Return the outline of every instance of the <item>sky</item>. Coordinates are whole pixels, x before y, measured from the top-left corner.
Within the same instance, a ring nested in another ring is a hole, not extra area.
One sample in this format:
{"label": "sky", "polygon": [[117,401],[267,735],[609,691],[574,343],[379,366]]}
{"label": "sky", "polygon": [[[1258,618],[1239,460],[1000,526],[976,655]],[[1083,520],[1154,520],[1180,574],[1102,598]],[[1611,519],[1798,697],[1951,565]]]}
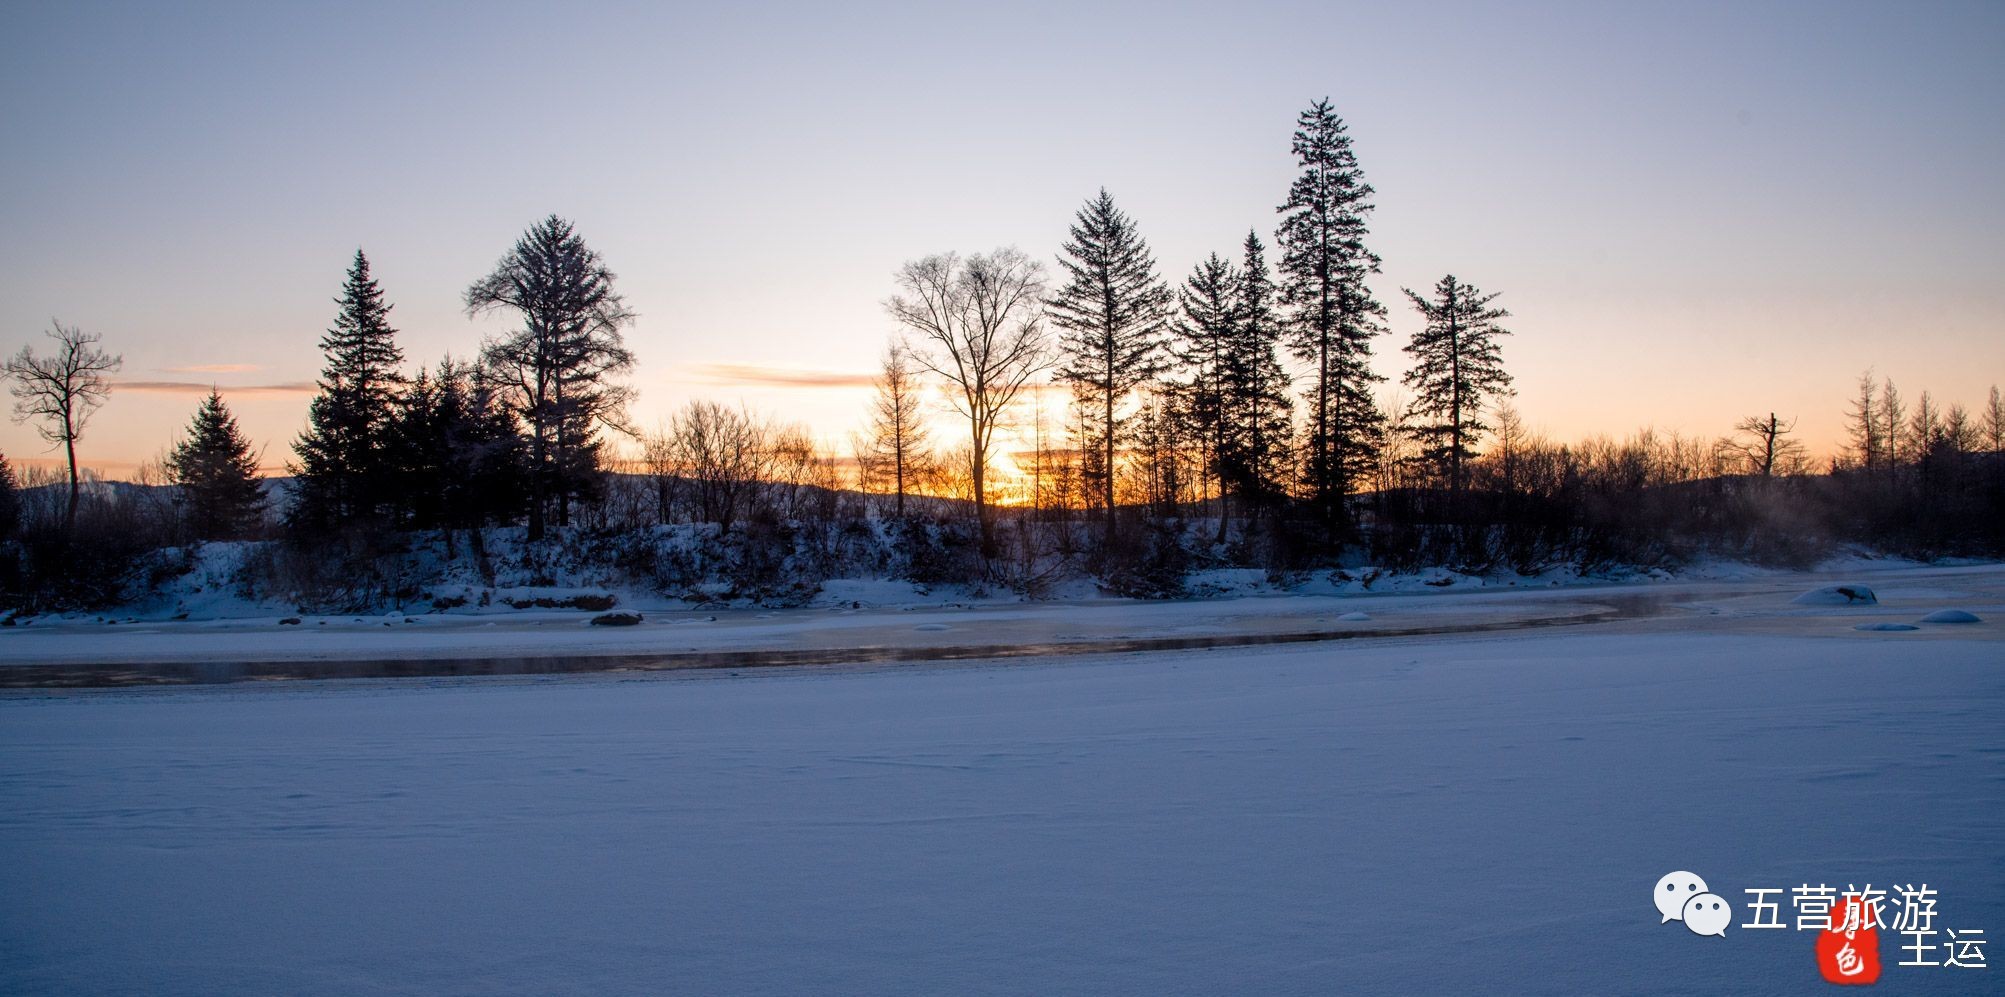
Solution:
{"label": "sky", "polygon": [[[536,218],[561,214],[603,255],[637,313],[634,421],[652,427],[694,397],[741,402],[840,444],[864,422],[869,376],[895,327],[882,307],[900,263],[932,253],[1017,245],[1052,266],[1074,212],[1103,185],[1138,223],[1168,281],[1180,282],[1207,252],[1233,253],[1250,228],[1269,244],[1295,163],[1288,150],[1296,113],[1326,95],[1347,123],[1377,204],[1367,245],[1385,260],[1373,287],[1393,311],[1374,364],[1395,388],[1418,317],[1399,294],[1453,272],[1513,312],[1503,350],[1526,422],[1561,439],[1655,428],[1716,437],[1745,415],[1777,411],[1818,452],[1837,446],[1853,382],[1864,369],[1975,409],[2005,369],[2005,3],[1345,4],[96,4],[14,2],[0,6],[0,352],[41,343],[53,318],[96,334],[125,360],[118,386],[79,444],[81,462],[118,478],[166,451],[215,384],[276,470],[301,428],[344,269],[358,246],[369,254],[412,364],[473,355],[509,318],[465,315],[460,296]],[[3,424],[0,451],[19,463],[51,454],[29,426]]]}

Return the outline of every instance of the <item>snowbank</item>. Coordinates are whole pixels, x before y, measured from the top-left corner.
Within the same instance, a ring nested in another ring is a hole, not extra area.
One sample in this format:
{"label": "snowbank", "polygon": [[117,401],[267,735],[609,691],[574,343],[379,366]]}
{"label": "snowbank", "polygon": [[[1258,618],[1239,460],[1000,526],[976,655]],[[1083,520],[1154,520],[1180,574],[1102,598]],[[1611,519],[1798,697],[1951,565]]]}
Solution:
{"label": "snowbank", "polygon": [[1792,600],[1795,604],[1824,606],[1837,605],[1841,606],[1874,605],[1878,601],[1872,589],[1864,585],[1849,584],[1822,587],[1803,593]]}
{"label": "snowbank", "polygon": [[1981,622],[1981,618],[1967,611],[1959,609],[1943,609],[1929,614],[1921,618],[1921,622],[1939,624],[1964,624]]}

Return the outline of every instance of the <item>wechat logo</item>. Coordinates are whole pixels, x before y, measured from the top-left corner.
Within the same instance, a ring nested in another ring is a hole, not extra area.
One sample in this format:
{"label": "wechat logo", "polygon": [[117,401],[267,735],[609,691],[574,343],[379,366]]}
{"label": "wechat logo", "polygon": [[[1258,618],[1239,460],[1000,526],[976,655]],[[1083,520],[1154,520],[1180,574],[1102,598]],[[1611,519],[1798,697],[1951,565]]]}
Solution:
{"label": "wechat logo", "polygon": [[1655,906],[1662,916],[1661,923],[1680,920],[1695,934],[1723,937],[1732,917],[1731,907],[1723,898],[1711,892],[1702,878],[1689,871],[1676,871],[1663,876],[1658,882],[1653,894]]}

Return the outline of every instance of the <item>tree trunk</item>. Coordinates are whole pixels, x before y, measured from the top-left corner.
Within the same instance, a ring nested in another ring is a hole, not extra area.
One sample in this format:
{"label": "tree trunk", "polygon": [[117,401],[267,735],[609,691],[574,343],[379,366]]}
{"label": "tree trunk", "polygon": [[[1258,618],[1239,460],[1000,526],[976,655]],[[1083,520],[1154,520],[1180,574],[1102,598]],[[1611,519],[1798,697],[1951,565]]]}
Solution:
{"label": "tree trunk", "polygon": [[75,437],[74,433],[66,433],[65,438],[69,483],[69,493],[64,527],[66,534],[73,528],[79,503],[79,477],[77,467],[74,441]]}
{"label": "tree trunk", "polygon": [[1103,449],[1104,462],[1103,501],[1105,511],[1106,535],[1110,543],[1116,531],[1115,494],[1114,490],[1115,468],[1115,436],[1113,382],[1114,378],[1112,369],[1113,351],[1110,336],[1107,353],[1109,362],[1106,379],[1103,385],[1105,421],[1103,425],[1104,432]]}

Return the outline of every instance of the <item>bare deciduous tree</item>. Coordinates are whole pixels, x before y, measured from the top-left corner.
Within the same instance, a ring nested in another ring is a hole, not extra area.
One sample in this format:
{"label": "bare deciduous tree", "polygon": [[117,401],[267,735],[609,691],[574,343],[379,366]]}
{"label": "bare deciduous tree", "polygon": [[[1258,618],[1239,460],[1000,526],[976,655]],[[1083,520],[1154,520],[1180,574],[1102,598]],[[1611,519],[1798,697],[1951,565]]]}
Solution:
{"label": "bare deciduous tree", "polygon": [[1880,394],[1879,409],[1876,417],[1879,421],[1878,435],[1884,459],[1884,467],[1891,473],[1899,468],[1903,459],[1913,460],[1914,455],[1908,452],[1903,443],[1905,436],[1906,408],[1899,391],[1890,377],[1883,380]]}
{"label": "bare deciduous tree", "polygon": [[48,356],[38,355],[27,345],[5,363],[4,374],[16,380],[10,389],[16,398],[15,417],[16,422],[38,421],[37,430],[52,446],[63,446],[66,455],[69,488],[64,530],[74,525],[79,499],[79,479],[75,446],[92,414],[105,402],[111,389],[108,375],[121,367],[122,357],[106,353],[96,345],[102,337],[54,322],[49,334],[57,346]]}
{"label": "bare deciduous tree", "polygon": [[678,490],[677,466],[675,454],[674,436],[668,424],[662,423],[653,431],[639,434],[640,456],[638,468],[647,479],[654,501],[657,522],[665,526],[673,521],[673,506]]}
{"label": "bare deciduous tree", "polygon": [[1735,435],[1720,439],[1716,449],[1721,460],[1731,465],[1737,465],[1743,472],[1768,477],[1798,473],[1806,467],[1807,457],[1802,442],[1788,438],[1796,425],[1795,420],[1783,424],[1773,412],[1765,416],[1748,416],[1735,425]]}
{"label": "bare deciduous tree", "polygon": [[1870,471],[1882,468],[1888,460],[1886,441],[1882,434],[1882,423],[1875,394],[1876,382],[1872,371],[1869,369],[1861,374],[1857,382],[1858,394],[1847,414],[1848,428],[1852,450],[1861,468]]}
{"label": "bare deciduous tree", "polygon": [[1041,320],[1044,279],[1041,265],[1013,246],[964,258],[952,253],[932,255],[904,265],[894,277],[902,292],[885,302],[889,313],[915,335],[923,348],[913,354],[916,364],[946,381],[950,405],[967,421],[970,429],[967,471],[985,558],[995,554],[986,478],[996,431],[1029,382],[1052,362]]}
{"label": "bare deciduous tree", "polygon": [[672,418],[668,432],[666,458],[691,505],[690,514],[695,521],[715,523],[728,534],[741,513],[748,507],[767,472],[771,457],[770,429],[747,411],[704,400],[694,400]]}

